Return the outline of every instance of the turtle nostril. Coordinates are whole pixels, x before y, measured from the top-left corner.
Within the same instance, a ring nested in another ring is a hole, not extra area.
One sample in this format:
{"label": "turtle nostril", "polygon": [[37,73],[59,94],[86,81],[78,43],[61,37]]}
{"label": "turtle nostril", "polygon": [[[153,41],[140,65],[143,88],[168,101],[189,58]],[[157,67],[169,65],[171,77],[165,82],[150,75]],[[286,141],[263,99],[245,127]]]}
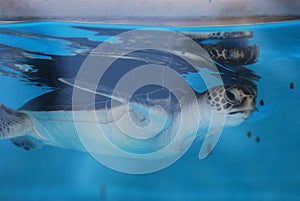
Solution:
{"label": "turtle nostril", "polygon": [[244,105],[247,99],[248,98],[244,97],[241,102],[241,105]]}

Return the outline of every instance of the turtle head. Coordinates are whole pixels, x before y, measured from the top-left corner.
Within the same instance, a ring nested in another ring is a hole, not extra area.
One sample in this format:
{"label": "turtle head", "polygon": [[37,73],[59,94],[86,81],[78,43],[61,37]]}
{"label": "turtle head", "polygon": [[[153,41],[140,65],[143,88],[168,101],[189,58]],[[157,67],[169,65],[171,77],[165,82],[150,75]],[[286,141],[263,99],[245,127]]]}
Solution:
{"label": "turtle head", "polygon": [[[206,91],[203,95],[202,104],[205,104],[205,108],[209,108],[206,111],[206,117],[209,117],[209,121],[213,114],[213,118],[225,119],[225,123],[224,126],[233,126],[238,125],[244,121],[251,116],[252,112],[256,109],[255,104],[257,94],[256,90],[252,87],[243,86],[237,85],[227,85],[221,86],[214,87]],[[220,126],[224,123],[221,120],[220,125],[214,125],[216,126]]]}

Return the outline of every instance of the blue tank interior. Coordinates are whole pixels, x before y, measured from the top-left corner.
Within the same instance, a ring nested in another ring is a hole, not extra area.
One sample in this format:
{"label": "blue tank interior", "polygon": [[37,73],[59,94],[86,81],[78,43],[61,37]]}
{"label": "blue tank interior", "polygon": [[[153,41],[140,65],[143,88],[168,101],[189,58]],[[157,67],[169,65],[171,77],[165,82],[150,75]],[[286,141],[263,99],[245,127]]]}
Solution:
{"label": "blue tank interior", "polygon": [[[159,172],[143,175],[131,175],[119,173],[103,166],[86,153],[49,147],[39,150],[28,152],[16,147],[8,140],[0,140],[0,149],[2,153],[0,161],[0,200],[32,200],[77,200],[185,200],[300,200],[300,159],[299,155],[300,147],[300,140],[298,129],[300,125],[299,113],[300,84],[299,80],[300,74],[299,66],[300,58],[300,21],[291,21],[265,24],[232,26],[188,27],[163,27],[171,30],[201,32],[226,30],[230,31],[241,30],[250,30],[255,34],[251,40],[259,47],[259,61],[248,67],[262,78],[256,82],[258,88],[257,111],[246,122],[239,126],[224,129],[221,138],[212,154],[203,160],[197,160],[198,153],[201,142],[196,142],[184,156],[173,165]],[[17,72],[8,65],[17,61],[21,63],[18,56],[26,53],[36,60],[51,62],[50,55],[71,57],[86,51],[85,46],[79,43],[71,43],[73,38],[84,38],[94,42],[104,41],[111,36],[109,32],[98,36],[94,30],[101,28],[122,29],[127,28],[134,29],[142,26],[107,25],[61,22],[45,22],[41,21],[6,24],[0,24],[0,54],[12,56],[6,61],[3,56],[0,62],[0,81],[1,85],[0,96],[0,103],[16,109],[29,100],[52,89],[45,85],[40,86],[35,82],[30,83],[26,82],[19,77]],[[70,65],[74,62],[70,58],[70,62],[62,65]],[[262,99],[264,104],[260,104]]]}

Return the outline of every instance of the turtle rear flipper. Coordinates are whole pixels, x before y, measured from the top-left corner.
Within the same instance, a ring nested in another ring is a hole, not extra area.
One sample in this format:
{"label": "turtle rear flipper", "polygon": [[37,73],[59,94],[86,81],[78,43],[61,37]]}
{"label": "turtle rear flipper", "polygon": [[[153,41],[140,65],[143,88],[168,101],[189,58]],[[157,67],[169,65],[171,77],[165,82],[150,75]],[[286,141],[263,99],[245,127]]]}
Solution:
{"label": "turtle rear flipper", "polygon": [[45,145],[42,142],[30,136],[20,136],[22,137],[18,137],[11,139],[12,143],[17,146],[24,149],[25,150],[29,151],[30,150],[34,150],[42,148]]}
{"label": "turtle rear flipper", "polygon": [[31,122],[30,118],[27,114],[13,110],[13,109],[9,108],[4,105],[0,104],[0,139],[8,139],[26,135],[31,133],[34,131],[32,122]]}

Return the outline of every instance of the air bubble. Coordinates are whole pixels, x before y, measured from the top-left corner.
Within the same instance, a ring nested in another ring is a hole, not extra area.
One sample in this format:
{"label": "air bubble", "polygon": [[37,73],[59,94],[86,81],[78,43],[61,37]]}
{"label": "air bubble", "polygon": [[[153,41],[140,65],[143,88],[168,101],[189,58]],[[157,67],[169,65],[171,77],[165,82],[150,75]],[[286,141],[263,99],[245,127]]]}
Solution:
{"label": "air bubble", "polygon": [[294,89],[294,83],[292,81],[290,84],[290,89]]}
{"label": "air bubble", "polygon": [[263,106],[264,104],[264,100],[261,99],[260,101],[260,105]]}

